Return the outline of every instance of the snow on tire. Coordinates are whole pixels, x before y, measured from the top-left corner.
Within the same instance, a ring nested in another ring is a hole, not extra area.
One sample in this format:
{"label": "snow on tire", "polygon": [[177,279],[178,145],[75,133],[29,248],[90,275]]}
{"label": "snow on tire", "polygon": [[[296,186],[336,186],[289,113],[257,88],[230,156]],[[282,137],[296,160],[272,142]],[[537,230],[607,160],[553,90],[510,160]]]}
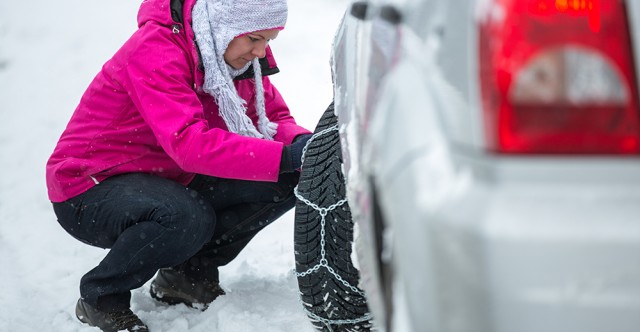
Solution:
{"label": "snow on tire", "polygon": [[342,158],[337,121],[332,103],[324,113],[315,130],[313,138],[307,144],[299,183],[296,192],[298,199],[295,210],[295,223],[294,244],[298,285],[305,311],[313,324],[319,331],[368,331],[372,328],[371,319],[363,291],[358,288],[359,272],[353,265],[351,259],[353,236],[353,222],[349,206],[346,200],[344,176],[342,172]]}

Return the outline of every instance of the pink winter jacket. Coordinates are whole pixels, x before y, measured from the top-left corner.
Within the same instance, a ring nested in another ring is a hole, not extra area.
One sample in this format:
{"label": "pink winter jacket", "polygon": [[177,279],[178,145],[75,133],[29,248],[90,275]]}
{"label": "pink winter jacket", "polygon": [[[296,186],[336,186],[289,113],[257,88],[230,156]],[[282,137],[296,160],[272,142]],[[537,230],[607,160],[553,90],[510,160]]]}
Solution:
{"label": "pink winter jacket", "polygon": [[[168,0],[147,0],[142,2],[138,15],[138,29],[114,56],[104,66],[88,87],[47,163],[46,172],[49,199],[54,202],[61,202],[82,193],[110,176],[132,172],[143,172],[174,180],[185,185],[191,181],[196,173],[225,178],[262,181],[277,181],[282,148],[298,135],[310,132],[296,124],[280,94],[267,77],[263,78],[267,116],[279,126],[274,141],[245,137],[229,132],[218,112],[218,108],[213,98],[202,91],[203,73],[199,68],[199,59],[191,26],[191,10],[196,0],[185,0],[182,13],[185,24],[179,24],[173,20]],[[247,101],[248,113],[255,123],[257,119],[254,106],[254,79],[235,81],[238,93]],[[268,49],[268,59],[275,65]]]}

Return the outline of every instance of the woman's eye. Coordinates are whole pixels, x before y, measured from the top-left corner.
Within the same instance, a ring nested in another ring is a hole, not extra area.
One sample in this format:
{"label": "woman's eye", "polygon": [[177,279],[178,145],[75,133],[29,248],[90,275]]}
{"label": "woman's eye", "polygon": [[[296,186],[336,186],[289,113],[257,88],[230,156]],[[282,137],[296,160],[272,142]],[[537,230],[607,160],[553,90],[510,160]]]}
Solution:
{"label": "woman's eye", "polygon": [[255,37],[248,36],[248,37],[252,42],[256,42],[260,40],[257,38],[253,38]]}

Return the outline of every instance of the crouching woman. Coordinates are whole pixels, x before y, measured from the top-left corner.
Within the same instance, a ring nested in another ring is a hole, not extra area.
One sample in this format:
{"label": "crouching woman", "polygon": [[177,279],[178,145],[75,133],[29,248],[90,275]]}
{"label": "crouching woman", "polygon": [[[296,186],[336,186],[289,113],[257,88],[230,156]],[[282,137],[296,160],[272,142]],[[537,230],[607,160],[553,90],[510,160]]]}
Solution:
{"label": "crouching woman", "polygon": [[60,225],[73,237],[89,245],[110,249],[104,259],[82,277],[76,314],[80,321],[107,331],[148,331],[147,327],[130,309],[131,291],[151,280],[151,297],[170,304],[184,303],[190,306],[204,308],[223,292],[219,285],[218,267],[230,263],[258,232],[294,206],[293,188],[297,183],[302,149],[310,136],[309,131],[297,125],[283,99],[267,76],[278,71],[267,43],[276,38],[285,25],[287,17],[287,0],[144,0],[138,14],[138,29],[103,67],[88,87],[47,163],[47,183],[49,196]]}

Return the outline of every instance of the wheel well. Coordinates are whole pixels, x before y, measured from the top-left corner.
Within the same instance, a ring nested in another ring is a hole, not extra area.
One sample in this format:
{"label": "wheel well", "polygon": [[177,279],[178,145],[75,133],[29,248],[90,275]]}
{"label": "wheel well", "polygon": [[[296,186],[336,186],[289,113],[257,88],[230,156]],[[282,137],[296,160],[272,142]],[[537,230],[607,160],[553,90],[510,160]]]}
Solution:
{"label": "wheel well", "polygon": [[379,191],[374,179],[370,178],[371,198],[373,208],[372,215],[375,238],[376,256],[378,260],[378,272],[380,283],[380,288],[382,291],[385,310],[385,329],[390,332],[390,324],[392,320],[393,312],[393,275],[391,254],[392,256],[388,235],[384,234],[388,231],[388,225],[385,221],[382,205],[380,203]]}

